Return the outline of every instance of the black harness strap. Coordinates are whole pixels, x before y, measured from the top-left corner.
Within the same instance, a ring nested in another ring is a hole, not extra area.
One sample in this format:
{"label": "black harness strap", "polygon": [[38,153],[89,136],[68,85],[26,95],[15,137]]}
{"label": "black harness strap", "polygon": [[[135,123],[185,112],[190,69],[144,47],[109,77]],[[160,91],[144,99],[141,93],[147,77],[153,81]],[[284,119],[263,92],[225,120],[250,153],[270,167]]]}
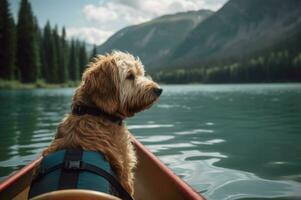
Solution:
{"label": "black harness strap", "polygon": [[93,165],[86,163],[82,162],[81,167],[83,170],[91,172],[103,177],[104,178],[110,183],[119,194],[122,198],[124,200],[133,200],[131,196],[128,193],[122,186],[115,178],[115,177],[110,174],[104,170]]}
{"label": "black harness strap", "polygon": [[59,180],[59,186],[58,184],[59,189],[72,189],[77,188],[78,178],[80,170],[69,170],[72,169],[79,169],[80,167],[80,162],[82,159],[82,150],[78,149],[67,149],[65,153],[64,160],[64,167],[62,168],[61,173]]}
{"label": "black harness strap", "polygon": [[81,116],[87,114],[95,116],[102,116],[109,120],[110,121],[119,125],[123,125],[122,124],[123,119],[117,116],[113,115],[107,113],[101,109],[96,107],[92,107],[83,105],[74,105],[72,108],[72,114],[75,115]]}

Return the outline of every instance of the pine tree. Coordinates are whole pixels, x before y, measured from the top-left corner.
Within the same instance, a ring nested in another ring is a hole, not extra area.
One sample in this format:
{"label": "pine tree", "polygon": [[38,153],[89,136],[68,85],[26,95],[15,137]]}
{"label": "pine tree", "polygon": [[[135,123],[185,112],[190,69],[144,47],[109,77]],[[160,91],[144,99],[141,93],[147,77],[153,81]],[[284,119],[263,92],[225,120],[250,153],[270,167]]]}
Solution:
{"label": "pine tree", "polygon": [[80,75],[82,75],[82,74],[85,69],[87,65],[88,60],[87,58],[86,47],[84,42],[80,45],[79,54],[79,63],[80,71]]}
{"label": "pine tree", "polygon": [[47,82],[52,83],[57,83],[58,81],[58,60],[57,55],[58,55],[57,51],[56,42],[58,36],[55,35],[57,35],[57,31],[56,29],[52,30],[49,22],[48,20],[44,29],[43,48],[44,51],[43,76]]}
{"label": "pine tree", "polygon": [[62,83],[66,82],[68,79],[68,70],[67,66],[68,46],[66,40],[66,34],[65,27],[63,27],[62,32],[62,34],[60,40],[60,47],[59,64],[59,82]]}
{"label": "pine tree", "polygon": [[38,31],[37,32],[37,37],[39,52],[39,74],[38,78],[41,79],[45,79],[43,71],[44,70],[43,68],[45,60],[44,62],[44,56],[43,39],[43,30],[38,27],[37,26]]}
{"label": "pine tree", "polygon": [[76,43],[78,43],[73,39],[72,38],[70,50],[69,63],[69,72],[70,80],[74,81],[79,80],[79,64],[77,54],[77,47]]}
{"label": "pine tree", "polygon": [[93,46],[92,52],[90,58],[91,59],[97,55],[97,47],[95,43]]}
{"label": "pine tree", "polygon": [[15,68],[15,40],[16,42],[15,33],[15,28],[14,21],[10,12],[9,8],[9,4],[7,0],[0,0],[0,78],[7,79],[12,79],[14,78]]}
{"label": "pine tree", "polygon": [[61,52],[60,41],[58,33],[58,28],[56,25],[52,31],[52,36],[50,39],[51,44],[50,45],[51,50],[50,51],[51,55],[51,59],[52,59],[50,64],[51,74],[50,82],[53,83],[58,83],[59,81],[59,59]]}
{"label": "pine tree", "polygon": [[42,71],[42,75],[43,79],[47,81],[48,82],[50,78],[50,68],[49,64],[50,64],[49,56],[48,56],[50,52],[49,52],[51,33],[51,26],[49,21],[48,20],[44,28],[43,33],[42,52],[43,50],[42,56],[43,54]]}
{"label": "pine tree", "polygon": [[27,0],[22,0],[21,3],[18,19],[17,34],[17,63],[20,71],[21,81],[24,82],[33,82],[37,80],[38,72],[38,53],[36,37],[36,31],[34,23],[34,17],[32,13],[31,6]]}
{"label": "pine tree", "polygon": [[37,78],[41,78],[41,71],[42,61],[41,48],[42,38],[42,34],[38,24],[38,20],[37,17],[34,17],[34,27],[36,44],[37,58]]}

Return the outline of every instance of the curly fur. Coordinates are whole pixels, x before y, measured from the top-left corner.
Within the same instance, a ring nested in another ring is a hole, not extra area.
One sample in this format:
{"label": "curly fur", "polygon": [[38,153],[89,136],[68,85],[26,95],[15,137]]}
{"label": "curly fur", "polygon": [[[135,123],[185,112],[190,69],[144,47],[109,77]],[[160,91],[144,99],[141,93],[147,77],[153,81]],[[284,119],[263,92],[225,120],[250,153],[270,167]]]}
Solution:
{"label": "curly fur", "polygon": [[[150,107],[155,102],[158,97],[154,92],[154,88],[159,88],[158,84],[149,79],[144,76],[144,69],[142,64],[138,58],[134,58],[131,54],[115,51],[110,54],[95,57],[92,62],[89,63],[87,68],[83,75],[81,84],[76,90],[73,97],[72,106],[79,105],[95,106],[112,115],[118,116],[124,119],[132,116],[136,113]],[[43,152],[44,156],[50,153],[67,148],[81,148],[85,150],[91,150],[103,152],[116,174],[124,188],[133,196],[134,192],[133,184],[134,178],[134,169],[137,161],[134,149],[131,143],[131,135],[124,124],[120,125],[114,123],[103,117],[88,115],[79,116],[68,114],[59,125],[57,131],[55,138],[49,146]]]}

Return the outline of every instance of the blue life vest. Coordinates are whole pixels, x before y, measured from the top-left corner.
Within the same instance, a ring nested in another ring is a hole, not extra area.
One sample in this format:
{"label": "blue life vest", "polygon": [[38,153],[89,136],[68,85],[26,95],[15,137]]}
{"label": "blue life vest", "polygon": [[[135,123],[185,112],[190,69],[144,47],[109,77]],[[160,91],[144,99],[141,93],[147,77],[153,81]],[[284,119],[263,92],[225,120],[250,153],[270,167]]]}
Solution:
{"label": "blue life vest", "polygon": [[32,183],[29,194],[29,198],[45,193],[65,189],[84,189],[98,191],[115,195],[123,199],[132,199],[130,195],[126,191],[117,180],[112,170],[110,165],[103,155],[102,153],[93,151],[84,151],[80,149],[69,149],[65,150],[62,150],[48,155],[44,157],[40,165],[39,173]]}

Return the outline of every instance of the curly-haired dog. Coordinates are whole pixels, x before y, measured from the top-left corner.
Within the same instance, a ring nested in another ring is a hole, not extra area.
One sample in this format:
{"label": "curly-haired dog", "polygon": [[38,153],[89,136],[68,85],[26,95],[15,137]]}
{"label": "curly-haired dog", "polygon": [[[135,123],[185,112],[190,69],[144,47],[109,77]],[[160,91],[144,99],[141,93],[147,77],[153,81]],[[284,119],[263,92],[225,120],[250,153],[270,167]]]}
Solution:
{"label": "curly-haired dog", "polygon": [[75,92],[72,104],[73,109],[77,106],[83,106],[96,107],[104,111],[105,115],[96,116],[87,114],[81,115],[70,114],[64,118],[62,122],[59,124],[55,138],[49,146],[43,153],[44,156],[61,149],[70,148],[81,148],[85,150],[100,151],[103,153],[115,172],[122,186],[126,189],[129,194],[133,196],[134,190],[133,186],[134,176],[133,170],[136,164],[136,159],[135,152],[131,143],[131,138],[130,133],[123,123],[115,123],[111,118],[122,120],[133,115],[138,112],[150,107],[160,95],[162,91],[158,84],[146,77],[145,78],[144,68],[139,59],[135,59],[131,54],[115,51],[110,54],[98,56],[91,62],[82,77],[82,82]]}

